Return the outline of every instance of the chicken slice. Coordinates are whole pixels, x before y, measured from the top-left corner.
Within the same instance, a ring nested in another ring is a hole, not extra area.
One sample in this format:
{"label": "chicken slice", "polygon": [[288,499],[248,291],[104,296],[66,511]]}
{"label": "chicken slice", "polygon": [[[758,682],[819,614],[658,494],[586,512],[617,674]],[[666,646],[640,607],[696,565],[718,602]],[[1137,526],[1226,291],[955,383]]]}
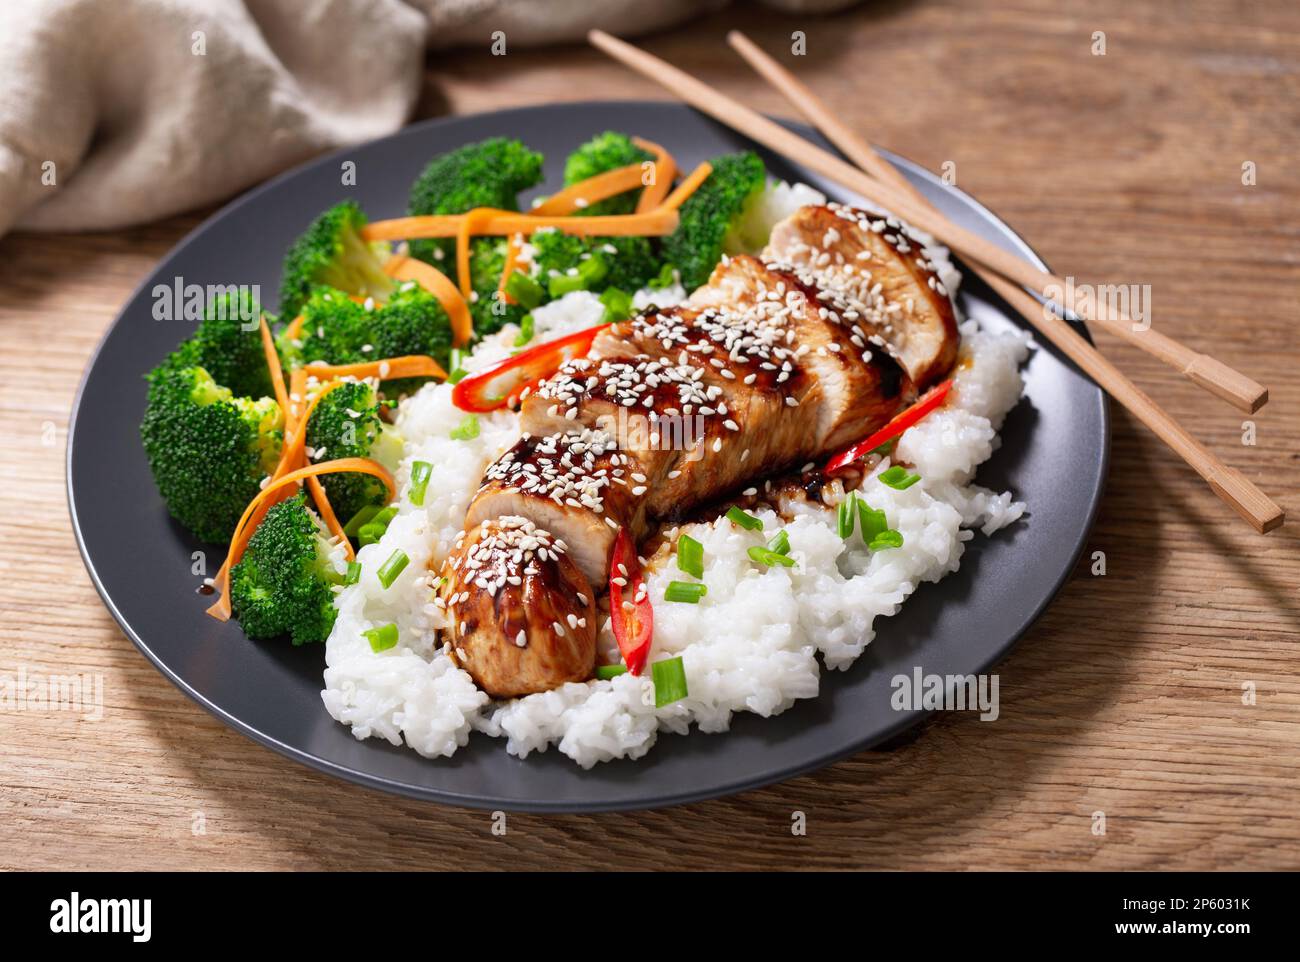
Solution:
{"label": "chicken slice", "polygon": [[837,204],[804,207],[774,227],[762,257],[796,273],[802,280],[832,296],[826,303],[841,315],[880,335],[890,344],[919,390],[947,375],[955,361],[960,340],[951,301],[920,242],[909,235],[897,220]]}
{"label": "chicken slice", "polygon": [[595,591],[567,552],[567,543],[523,517],[505,516],[483,522],[462,532],[447,562],[436,603],[443,609],[450,624],[447,634],[451,656],[489,696],[504,698],[546,691],[570,681],[586,681],[594,669],[596,649]]}

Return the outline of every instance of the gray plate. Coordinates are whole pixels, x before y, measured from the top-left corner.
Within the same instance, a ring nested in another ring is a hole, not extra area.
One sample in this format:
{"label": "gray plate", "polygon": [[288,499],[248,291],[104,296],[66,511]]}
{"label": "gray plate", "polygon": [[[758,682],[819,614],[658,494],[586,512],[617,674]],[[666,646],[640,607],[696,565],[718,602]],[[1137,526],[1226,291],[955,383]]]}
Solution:
{"label": "gray plate", "polygon": [[[204,615],[208,600],[197,594],[191,552],[206,551],[209,572],[218,568],[224,549],[199,543],[170,520],[154,488],[137,434],[144,401],[143,375],[192,330],[192,322],[152,319],[155,284],[257,284],[273,303],[283,250],[318,212],[346,196],[356,199],[373,219],[404,214],[407,187],[432,155],[494,134],[518,137],[547,156],[547,184],[558,183],[565,154],[583,139],[608,128],[632,131],[667,145],[685,168],[720,153],[753,145],[681,105],[644,102],[599,102],[528,108],[419,124],[385,139],[323,158],[265,184],[218,212],[178,245],[127,303],[90,362],[78,395],[69,434],[68,481],[72,520],[86,565],[109,610],[136,645],[179,688],[229,725],[288,757],[361,784],[419,798],[474,807],[556,812],[649,808],[725,795],[787,778],[872,746],[919,722],[925,713],[892,710],[890,678],[918,667],[937,674],[982,672],[998,661],[1042,612],[1073,568],[1099,503],[1108,460],[1109,418],[1104,394],[1049,346],[1040,346],[1025,369],[1026,397],[1005,422],[1002,448],[980,470],[979,481],[1028,501],[1028,518],[991,538],[975,537],[957,574],[920,588],[898,616],[878,622],[879,636],[848,672],[825,672],[821,695],[769,720],[741,713],[726,734],[664,735],[644,760],[611,762],[585,772],[555,750],[521,760],[505,754],[504,742],[476,734],[453,758],[433,761],[377,740],[359,741],[327,715],[320,700],[324,648],[247,641],[235,623],[221,624]],[[1041,265],[1029,247],[982,206],[905,160],[890,158],[956,223]],[[961,288],[965,310],[994,330],[1022,326],[1020,318],[970,277]],[[764,154],[772,174],[814,184],[835,199],[853,203],[855,197],[777,157]],[[340,164],[356,161],[357,186],[340,187]]]}

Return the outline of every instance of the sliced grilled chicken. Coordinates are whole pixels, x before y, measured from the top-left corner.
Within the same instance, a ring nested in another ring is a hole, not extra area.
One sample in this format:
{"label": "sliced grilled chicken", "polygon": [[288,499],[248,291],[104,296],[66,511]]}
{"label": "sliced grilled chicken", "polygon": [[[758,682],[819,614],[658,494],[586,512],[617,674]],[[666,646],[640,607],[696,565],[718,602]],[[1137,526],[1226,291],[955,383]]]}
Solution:
{"label": "sliced grilled chicken", "polygon": [[955,361],[960,340],[949,296],[919,243],[894,218],[884,218],[850,207],[834,204],[826,206],[806,206],[775,226],[762,256],[795,272],[803,281],[832,296],[825,302],[844,316],[850,312],[890,343],[919,390],[946,376]]}
{"label": "sliced grilled chicken", "polygon": [[595,592],[568,554],[566,543],[524,517],[507,516],[485,521],[461,533],[446,566],[437,601],[452,624],[448,632],[451,655],[485,692],[495,697],[513,697],[549,690],[568,681],[586,681],[594,669],[596,646]]}

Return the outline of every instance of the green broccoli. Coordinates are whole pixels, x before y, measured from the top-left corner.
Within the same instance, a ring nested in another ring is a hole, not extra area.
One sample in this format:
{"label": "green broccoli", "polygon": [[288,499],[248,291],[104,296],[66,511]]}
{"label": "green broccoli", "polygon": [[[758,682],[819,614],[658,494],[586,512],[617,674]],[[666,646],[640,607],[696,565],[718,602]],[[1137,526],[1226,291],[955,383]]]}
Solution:
{"label": "green broccoli", "polygon": [[213,542],[227,541],[246,506],[259,491],[262,479],[276,467],[283,441],[283,416],[272,393],[258,329],[249,329],[229,301],[213,301],[197,331],[148,375],[146,410],[141,425],[141,437],[154,480],[172,516],[202,540]]}
{"label": "green broccoli", "polygon": [[482,237],[472,240],[470,249],[471,295],[470,309],[476,333],[481,337],[497,332],[507,323],[520,324],[527,309],[518,304],[512,304],[497,296],[501,275],[504,269],[507,237]]}
{"label": "green broccoli", "polygon": [[[330,390],[317,404],[307,425],[306,443],[313,462],[353,457],[374,459],[394,472],[402,458],[402,441],[396,430],[379,418],[379,400],[370,384],[362,381],[347,381]],[[386,501],[387,488],[377,479],[360,472],[324,475],[322,482],[336,515],[345,522],[366,505],[383,505]]]}
{"label": "green broccoli", "polygon": [[[636,146],[626,134],[610,131],[606,131],[583,144],[566,158],[564,173],[564,184],[568,186],[617,168],[653,160],[652,154]],[[592,204],[582,211],[583,215],[610,215],[630,213],[635,209],[639,191],[630,191]]]}
{"label": "green broccoli", "polygon": [[[434,158],[424,169],[412,186],[407,211],[413,215],[460,214],[478,207],[518,210],[518,193],[541,183],[543,155],[529,149],[519,141],[498,137],[467,145]],[[454,241],[447,239],[411,241],[410,250],[412,255],[437,266],[450,276],[454,273]]]}
{"label": "green broccoli", "polygon": [[[290,367],[316,361],[334,364],[350,364],[408,355],[429,355],[444,367],[448,367],[452,338],[450,320],[438,299],[413,282],[406,282],[399,287],[382,307],[357,303],[341,291],[325,288],[315,290],[302,309],[304,322],[298,339],[292,340],[282,335],[277,341],[285,364]],[[385,394],[393,397],[409,392],[423,383],[424,379],[409,378],[385,382]]]}
{"label": "green broccoli", "polygon": [[[534,233],[529,241],[532,248],[533,276],[549,289],[552,279],[561,276],[573,277],[574,288],[599,292],[613,286],[631,294],[659,273],[660,265],[648,238],[632,236],[590,238],[566,234],[557,230],[544,229]],[[557,297],[565,292],[565,282],[554,285]]]}
{"label": "green broccoli", "polygon": [[723,254],[738,252],[743,248],[733,232],[744,220],[748,206],[760,196],[766,181],[765,166],[755,153],[748,151],[712,159],[713,171],[696,192],[683,203],[680,212],[680,223],[676,231],[661,240],[661,251],[665,259],[679,269],[683,286],[690,291],[705,283]]}
{"label": "green broccoli", "polygon": [[241,560],[230,571],[230,598],[232,610],[248,637],[262,640],[289,634],[294,645],[326,640],[336,618],[333,587],[343,582],[343,575],[330,560],[331,545],[325,528],[307,505],[302,493],[272,506],[252,536]]}
{"label": "green broccoli", "polygon": [[387,300],[395,282],[382,271],[388,245],[381,243],[366,243],[359,234],[368,222],[365,215],[353,201],[344,201],[323,212],[292,245],[285,258],[279,299],[281,316],[287,320],[297,317],[315,287],[322,286],[334,287],[352,295]]}

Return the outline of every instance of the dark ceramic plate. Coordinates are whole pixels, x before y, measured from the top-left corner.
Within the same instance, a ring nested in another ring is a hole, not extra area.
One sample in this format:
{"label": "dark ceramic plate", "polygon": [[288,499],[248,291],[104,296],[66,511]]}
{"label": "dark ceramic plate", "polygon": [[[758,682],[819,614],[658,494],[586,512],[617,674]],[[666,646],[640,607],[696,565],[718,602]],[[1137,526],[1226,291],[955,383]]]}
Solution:
{"label": "dark ceramic plate", "polygon": [[[596,102],[528,108],[419,124],[391,137],[315,161],[254,190],[210,218],[170,253],[127,303],[90,362],[76,401],[69,440],[68,479],[72,519],[87,567],[107,606],[134,644],[179,688],[231,726],[297,761],[371,787],[446,803],[526,811],[591,811],[662,806],[723,795],[785,779],[870,747],[921,721],[924,713],[891,709],[890,677],[920,665],[927,674],[978,673],[998,662],[1044,609],[1073,568],[1097,509],[1108,463],[1109,414],[1103,393],[1050,346],[1040,345],[1025,368],[1026,396],[1004,424],[1001,449],[979,471],[979,482],[1011,491],[1030,506],[1027,518],[990,538],[976,536],[955,575],[920,588],[898,616],[880,621],[878,637],[850,671],[824,673],[822,694],[772,719],[737,714],[729,734],[663,735],[642,761],[616,761],[585,772],[555,750],[521,760],[506,754],[503,742],[477,734],[453,758],[433,761],[378,740],[359,741],[326,713],[321,701],[323,648],[249,642],[236,625],[206,618],[191,553],[205,550],[210,571],[219,565],[223,549],[199,543],[170,520],[153,486],[137,434],[144,401],[143,375],[192,330],[192,322],[153,320],[153,290],[156,284],[259,284],[269,303],[278,287],[280,260],[287,246],[317,213],[343,197],[355,198],[373,219],[403,214],[408,186],[430,156],[495,134],[518,137],[547,156],[547,184],[558,183],[565,154],[581,141],[607,128],[632,131],[667,145],[686,170],[713,155],[754,145],[680,105],[648,102]],[[1041,265],[1029,247],[985,208],[905,160],[893,162],[956,223]],[[969,275],[960,294],[966,311],[996,331],[1024,322]],[[854,196],[764,151],[771,173],[816,185],[834,199],[854,202]],[[356,186],[341,187],[342,162],[356,162]]]}

